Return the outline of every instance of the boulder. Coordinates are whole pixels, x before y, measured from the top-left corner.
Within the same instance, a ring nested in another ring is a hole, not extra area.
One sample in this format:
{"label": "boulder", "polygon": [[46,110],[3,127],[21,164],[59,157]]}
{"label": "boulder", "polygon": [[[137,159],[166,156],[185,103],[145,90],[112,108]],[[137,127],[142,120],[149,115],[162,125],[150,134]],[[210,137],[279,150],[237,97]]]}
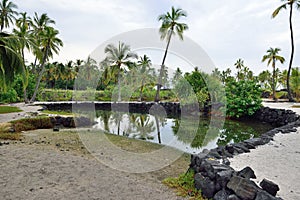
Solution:
{"label": "boulder", "polygon": [[268,192],[261,190],[262,191],[258,191],[256,196],[255,200],[278,200],[281,198],[277,198],[269,194]]}
{"label": "boulder", "polygon": [[213,200],[224,200],[228,199],[228,195],[229,196],[226,190],[224,189],[221,190],[214,195]]}
{"label": "boulder", "polygon": [[195,176],[194,181],[195,179],[195,185],[196,189],[200,190],[202,191],[202,195],[206,198],[213,198],[216,191],[215,185],[213,181],[212,181],[208,178],[203,176],[201,173],[196,173]]}
{"label": "boulder", "polygon": [[261,183],[260,182],[260,186],[263,187],[261,188],[270,194],[274,196],[276,196],[276,195],[279,190],[279,186],[273,182],[266,179],[263,179]]}
{"label": "boulder", "polygon": [[251,181],[248,179],[237,176],[233,176],[228,183],[227,186],[230,189],[240,198],[246,200],[251,200],[255,199],[257,193],[259,189],[253,181]]}
{"label": "boulder", "polygon": [[216,178],[216,182],[220,184],[222,188],[225,188],[227,184],[231,178],[233,174],[233,170],[227,170],[223,171],[217,172]]}
{"label": "boulder", "polygon": [[244,178],[248,179],[252,178],[255,179],[256,177],[256,176],[253,170],[249,167],[245,167],[245,168],[238,172],[237,175]]}

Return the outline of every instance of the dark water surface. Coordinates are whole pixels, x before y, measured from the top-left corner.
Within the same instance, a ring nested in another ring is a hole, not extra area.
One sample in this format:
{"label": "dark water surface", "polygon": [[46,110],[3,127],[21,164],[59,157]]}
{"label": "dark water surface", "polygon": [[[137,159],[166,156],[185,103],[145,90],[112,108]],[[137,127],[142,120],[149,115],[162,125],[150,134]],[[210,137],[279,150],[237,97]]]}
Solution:
{"label": "dark water surface", "polygon": [[225,145],[229,143],[238,142],[251,138],[256,137],[273,128],[269,125],[253,121],[243,121],[245,122],[238,121],[226,120],[224,124],[220,121],[216,120],[210,122],[211,119],[200,117],[200,120],[178,119],[174,118],[158,117],[148,114],[124,113],[108,111],[102,111],[98,110],[96,113],[96,121],[98,122],[93,128],[106,131],[110,133],[138,139],[146,140],[146,141],[168,145],[189,153],[197,153],[205,149],[211,149],[216,147],[219,145]]}

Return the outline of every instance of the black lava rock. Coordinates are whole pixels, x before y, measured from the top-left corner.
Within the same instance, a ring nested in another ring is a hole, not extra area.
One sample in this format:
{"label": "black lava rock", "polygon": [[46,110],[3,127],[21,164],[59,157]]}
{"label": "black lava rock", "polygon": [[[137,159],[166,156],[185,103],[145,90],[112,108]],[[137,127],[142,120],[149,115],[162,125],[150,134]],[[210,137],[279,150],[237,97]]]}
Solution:
{"label": "black lava rock", "polygon": [[261,183],[260,184],[261,187],[270,194],[274,196],[276,196],[276,195],[279,190],[279,186],[271,181],[267,180],[268,179],[263,179]]}

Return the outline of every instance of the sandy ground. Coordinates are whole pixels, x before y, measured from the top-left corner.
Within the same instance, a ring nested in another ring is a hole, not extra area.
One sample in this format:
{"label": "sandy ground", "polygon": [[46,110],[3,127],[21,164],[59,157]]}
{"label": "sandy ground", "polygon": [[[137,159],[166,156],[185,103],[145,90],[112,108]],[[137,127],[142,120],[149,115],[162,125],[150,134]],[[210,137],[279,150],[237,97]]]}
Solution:
{"label": "sandy ground", "polygon": [[158,199],[183,199],[176,196],[174,192],[163,185],[149,174],[131,174],[113,170],[98,162],[94,159],[76,155],[71,152],[66,152],[56,151],[52,149],[44,148],[36,148],[32,146],[24,145],[9,145],[0,147],[0,193],[1,199],[9,200],[24,199],[28,200],[35,199],[94,199],[105,200],[114,199],[118,200],[123,199],[133,200]]}

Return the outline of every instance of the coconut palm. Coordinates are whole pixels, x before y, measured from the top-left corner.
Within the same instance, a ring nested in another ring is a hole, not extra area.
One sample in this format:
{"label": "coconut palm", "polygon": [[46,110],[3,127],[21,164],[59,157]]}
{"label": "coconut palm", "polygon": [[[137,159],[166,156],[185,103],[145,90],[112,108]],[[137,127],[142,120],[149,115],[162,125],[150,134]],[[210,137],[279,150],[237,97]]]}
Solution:
{"label": "coconut palm", "polygon": [[[24,65],[25,63],[25,57],[24,52],[26,48],[29,52],[30,51],[36,48],[34,39],[31,34],[30,29],[32,22],[30,17],[28,17],[26,12],[23,13],[20,13],[20,17],[16,20],[16,28],[12,29],[14,34],[17,38],[19,42],[19,48],[18,50],[22,58]],[[27,68],[25,64],[25,72],[24,79],[22,79],[23,85],[23,94],[25,103],[29,102],[28,101],[27,93],[28,79],[29,73]]]}
{"label": "coconut palm", "polygon": [[161,26],[159,30],[161,37],[162,40],[166,39],[167,40],[167,44],[161,66],[160,73],[158,78],[157,89],[155,98],[155,102],[158,102],[160,99],[160,91],[162,84],[163,72],[164,72],[166,56],[167,56],[168,50],[170,44],[171,38],[173,34],[177,34],[182,41],[183,39],[183,32],[188,29],[188,25],[184,23],[180,23],[179,20],[180,18],[188,16],[187,15],[187,13],[183,10],[179,8],[175,9],[176,8],[172,7],[170,12],[165,13],[167,14],[163,14],[158,17],[158,20],[162,22]]}
{"label": "coconut palm", "polygon": [[[272,88],[272,81],[271,74],[268,70],[264,70],[266,71],[262,71],[258,76],[258,79],[261,84],[261,86],[264,90],[268,90],[268,89]],[[271,85],[270,83],[271,81]]]}
{"label": "coconut palm", "polygon": [[136,53],[131,52],[130,46],[122,42],[119,42],[118,47],[117,47],[112,44],[107,45],[104,51],[106,53],[106,57],[101,63],[102,65],[107,66],[116,67],[116,68],[118,75],[117,74],[118,82],[118,101],[121,101],[120,80],[121,78],[121,70],[123,67],[127,67],[132,63],[132,59],[137,59],[138,57]]}
{"label": "coconut palm", "polygon": [[273,72],[272,77],[272,86],[273,98],[276,102],[277,99],[275,95],[276,93],[275,77],[276,75],[276,61],[278,61],[283,64],[285,61],[284,57],[278,55],[279,51],[282,51],[278,48],[269,48],[271,49],[267,50],[267,54],[263,56],[262,61],[263,62],[267,61],[267,65],[269,66],[272,63]]}
{"label": "coconut palm", "polygon": [[142,56],[144,57],[140,57],[140,59],[137,64],[138,64],[137,72],[138,80],[139,81],[141,85],[140,90],[140,94],[139,101],[142,101],[143,97],[143,92],[145,84],[145,82],[148,82],[152,80],[153,78],[153,76],[152,75],[154,70],[151,67],[152,64],[150,58],[146,55]]}
{"label": "coconut palm", "polygon": [[294,46],[294,42],[293,27],[292,22],[293,8],[296,7],[299,11],[300,9],[300,0],[280,0],[284,2],[284,4],[283,4],[276,9],[272,14],[272,18],[274,18],[278,15],[281,10],[289,8],[289,25],[290,29],[291,47],[291,52],[287,77],[286,82],[287,80],[287,88],[289,101],[293,101],[293,100],[290,88],[290,77],[294,55],[294,51],[295,47]]}
{"label": "coconut palm", "polygon": [[55,21],[49,18],[47,14],[45,13],[44,13],[41,15],[40,16],[35,12],[31,25],[33,29],[32,32],[33,36],[34,34],[36,44],[36,48],[34,49],[35,59],[34,64],[34,68],[37,64],[38,59],[41,63],[41,61],[43,58],[43,53],[40,48],[41,44],[41,36],[47,27],[49,27],[54,24],[55,24]]}
{"label": "coconut palm", "polygon": [[244,66],[244,62],[241,58],[239,59],[238,59],[234,65],[236,67],[237,71],[237,77],[238,81],[242,80],[244,77],[242,72],[241,72],[244,67],[246,66]]}
{"label": "coconut palm", "polygon": [[14,10],[18,8],[16,4],[7,0],[2,0],[2,2],[0,4],[0,28],[1,32],[2,32],[4,28],[8,28],[11,25],[9,24],[13,24],[13,23],[16,18],[15,16],[19,15],[17,14],[19,13]]}
{"label": "coconut palm", "polygon": [[55,53],[58,54],[59,50],[59,48],[63,46],[63,44],[62,40],[57,37],[57,36],[59,33],[60,32],[52,27],[48,27],[46,26],[44,30],[41,32],[40,37],[40,41],[42,56],[40,67],[40,72],[37,81],[34,93],[30,101],[30,102],[34,102],[38,91],[41,79],[45,70],[45,64],[48,60],[48,59],[52,57],[54,52]]}
{"label": "coconut palm", "polygon": [[24,75],[25,73],[25,69],[23,61],[19,53],[18,52],[19,47],[19,43],[16,37],[12,35],[4,33],[5,32],[0,32],[0,85],[2,90],[6,90],[7,86],[10,86],[11,84],[14,80],[16,75],[19,74]]}

